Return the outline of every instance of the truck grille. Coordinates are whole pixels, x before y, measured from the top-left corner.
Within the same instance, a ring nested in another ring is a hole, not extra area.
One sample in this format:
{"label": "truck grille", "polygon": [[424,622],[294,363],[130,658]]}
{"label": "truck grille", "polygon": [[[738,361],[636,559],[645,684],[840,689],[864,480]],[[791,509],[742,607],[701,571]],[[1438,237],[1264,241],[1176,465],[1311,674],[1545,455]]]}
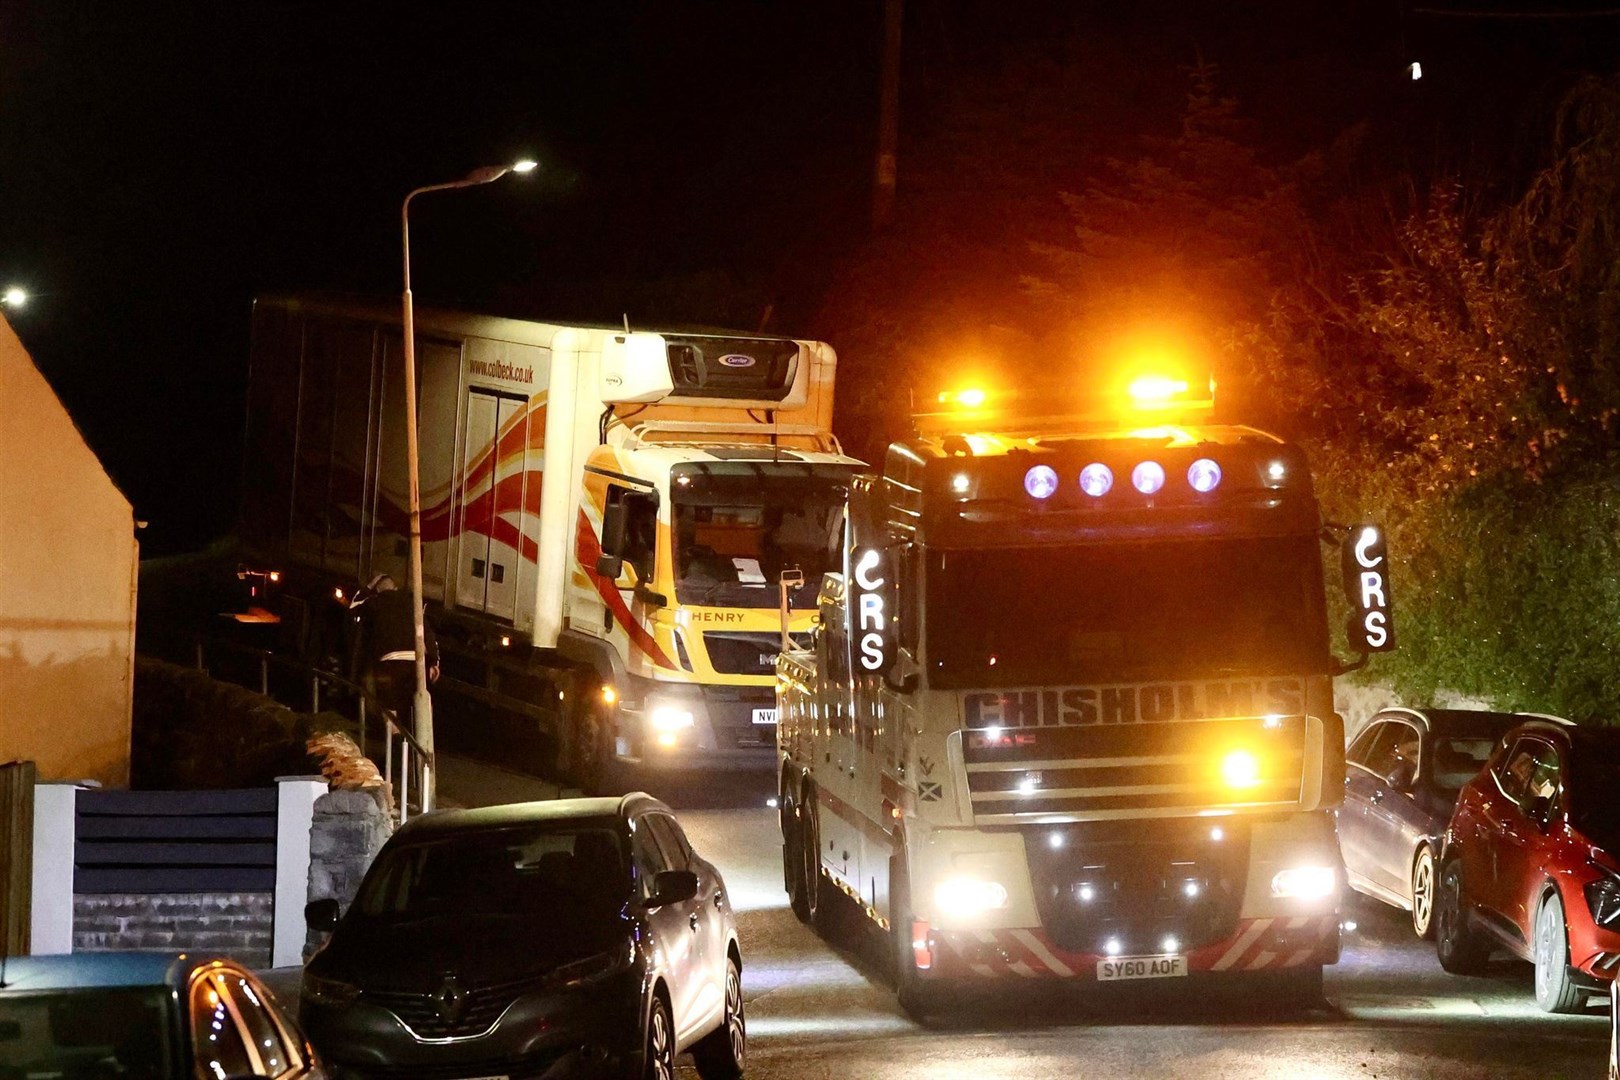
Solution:
{"label": "truck grille", "polygon": [[[716,672],[724,674],[768,676],[774,674],[774,664],[781,640],[780,633],[766,632],[705,632],[702,637],[712,666]],[[808,647],[811,636],[807,634],[793,634],[792,639],[798,647]]]}
{"label": "truck grille", "polygon": [[[1299,805],[1303,779],[1306,718],[1295,716],[1104,726],[966,730],[963,735],[968,785],[976,821],[982,824],[1183,816],[1211,810],[1254,811],[1285,809]],[[1222,768],[1227,755],[1238,749],[1252,753],[1260,769],[1251,786],[1236,789],[1224,782]]]}
{"label": "truck grille", "polygon": [[748,749],[762,747],[775,747],[777,726],[773,724],[753,724],[754,709],[776,709],[776,699],[774,687],[727,687],[707,686],[703,691],[710,720],[718,749]]}
{"label": "truck grille", "polygon": [[1055,943],[1072,952],[1106,954],[1110,943],[1125,955],[1163,952],[1168,938],[1178,951],[1188,951],[1229,938],[1235,932],[1248,873],[1248,831],[1241,819],[1212,826],[1207,820],[1183,820],[1094,822],[1032,830],[1026,837],[1026,851],[1042,925]]}

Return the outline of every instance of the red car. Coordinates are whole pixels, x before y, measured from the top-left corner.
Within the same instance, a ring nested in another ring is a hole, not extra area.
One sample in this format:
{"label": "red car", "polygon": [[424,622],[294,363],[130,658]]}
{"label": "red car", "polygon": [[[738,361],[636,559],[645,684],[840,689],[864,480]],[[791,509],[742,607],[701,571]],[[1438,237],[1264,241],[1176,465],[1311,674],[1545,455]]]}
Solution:
{"label": "red car", "polygon": [[1441,966],[1457,974],[1478,974],[1497,947],[1534,963],[1537,1004],[1546,1012],[1574,1012],[1584,1007],[1588,995],[1606,992],[1620,965],[1620,796],[1620,729],[1576,726],[1561,721],[1539,720],[1519,725],[1506,735],[1479,776],[1464,786],[1445,837],[1437,902],[1437,947]]}

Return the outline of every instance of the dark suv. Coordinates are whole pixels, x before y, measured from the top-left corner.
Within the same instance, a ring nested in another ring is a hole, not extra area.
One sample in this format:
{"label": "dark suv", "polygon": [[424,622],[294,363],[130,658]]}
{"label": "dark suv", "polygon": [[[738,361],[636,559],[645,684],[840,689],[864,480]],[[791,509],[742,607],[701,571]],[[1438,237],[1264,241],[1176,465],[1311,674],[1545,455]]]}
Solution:
{"label": "dark suv", "polygon": [[1463,788],[1446,835],[1436,908],[1437,945],[1441,966],[1454,973],[1478,973],[1495,947],[1534,962],[1537,1005],[1549,1012],[1573,1012],[1583,1007],[1588,994],[1602,992],[1620,969],[1620,785],[1620,729],[1579,727],[1561,721],[1541,720],[1519,725],[1506,735],[1479,776]]}
{"label": "dark suv", "polygon": [[335,1078],[628,1077],[671,1080],[676,1054],[691,1048],[705,1080],[740,1077],[746,1051],[736,924],[719,871],[695,853],[667,805],[639,792],[619,798],[563,800],[429,814],[410,821],[384,846],[340,920],[335,901],[316,901],[306,912],[312,928],[334,932],[305,970],[300,1015]]}

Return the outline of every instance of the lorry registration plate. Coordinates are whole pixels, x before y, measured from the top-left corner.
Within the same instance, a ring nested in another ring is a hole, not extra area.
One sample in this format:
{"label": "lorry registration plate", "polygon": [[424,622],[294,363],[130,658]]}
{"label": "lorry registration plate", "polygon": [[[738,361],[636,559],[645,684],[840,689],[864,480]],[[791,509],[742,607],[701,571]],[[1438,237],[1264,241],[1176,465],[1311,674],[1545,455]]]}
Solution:
{"label": "lorry registration plate", "polygon": [[1136,979],[1174,977],[1184,977],[1188,975],[1187,957],[1179,955],[1160,955],[1143,957],[1122,957],[1099,960],[1097,964],[1097,977],[1099,981],[1110,981]]}
{"label": "lorry registration plate", "polygon": [[777,710],[774,708],[757,708],[752,710],[752,723],[758,725],[770,725],[777,723]]}

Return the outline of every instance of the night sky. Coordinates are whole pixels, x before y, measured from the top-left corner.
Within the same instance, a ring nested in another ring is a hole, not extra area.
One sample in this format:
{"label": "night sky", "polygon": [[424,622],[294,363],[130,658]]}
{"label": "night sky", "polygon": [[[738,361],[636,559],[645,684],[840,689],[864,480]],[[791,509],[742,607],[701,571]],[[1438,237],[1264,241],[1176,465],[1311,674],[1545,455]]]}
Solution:
{"label": "night sky", "polygon": [[[838,317],[822,300],[869,239],[868,198],[876,122],[882,0],[781,3],[270,4],[0,0],[0,278],[32,290],[29,306],[8,316],[143,520],[148,554],[192,548],[229,529],[236,510],[250,298],[259,291],[300,289],[392,296],[399,290],[398,203],[408,189],[528,155],[542,161],[538,173],[477,190],[427,197],[413,207],[413,271],[418,303],[562,320],[757,327],[770,305],[769,330],[836,337]],[[1421,7],[1570,11],[1598,4],[1208,3],[1036,3],[908,0],[905,34],[899,200],[908,199],[908,148],[952,95],[992,71],[1016,78],[1021,63],[1076,63],[1075,91],[1093,96],[1087,155],[1128,154],[1137,137],[1173,128],[1189,63],[1211,60],[1277,157],[1292,158],[1361,120],[1385,135],[1389,154],[1420,178],[1473,165],[1506,186],[1531,165],[1538,113],[1581,71],[1609,72],[1620,55],[1620,19],[1488,19],[1428,15]],[[845,353],[840,397],[859,393],[860,360]],[[1422,83],[1403,76],[1412,59],[1423,63]]]}

